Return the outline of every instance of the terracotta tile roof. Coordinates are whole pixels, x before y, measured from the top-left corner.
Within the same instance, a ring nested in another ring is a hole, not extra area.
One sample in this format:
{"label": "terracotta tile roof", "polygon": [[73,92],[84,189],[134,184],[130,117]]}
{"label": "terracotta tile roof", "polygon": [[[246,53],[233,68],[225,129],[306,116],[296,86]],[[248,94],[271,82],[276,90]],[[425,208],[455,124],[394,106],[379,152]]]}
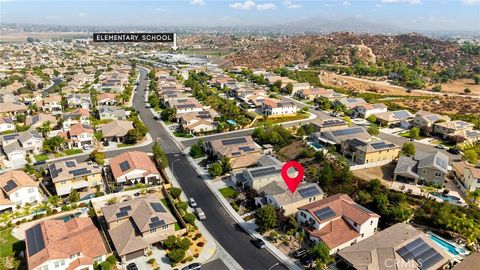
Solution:
{"label": "terracotta tile roof", "polygon": [[75,109],[72,113],[73,114],[80,114],[82,116],[89,117],[90,115],[90,111],[86,109],[82,108],[77,108],[79,109]]}
{"label": "terracotta tile roof", "polygon": [[69,131],[68,132],[69,135],[72,136],[77,136],[84,133],[88,133],[92,134],[94,133],[93,129],[87,127],[82,124],[79,123],[71,126]]}
{"label": "terracotta tile roof", "polygon": [[311,230],[310,233],[311,235],[321,239],[330,249],[334,249],[342,244],[352,240],[358,237],[359,233],[355,230],[353,228],[345,219],[341,218],[330,221],[331,222],[319,230]]}
{"label": "terracotta tile roof", "polygon": [[103,93],[97,96],[97,100],[100,101],[107,99],[112,99],[113,101],[116,97],[116,94],[110,93]]}
{"label": "terracotta tile roof", "polygon": [[45,247],[34,254],[29,254],[29,245],[34,245],[34,239],[29,239],[28,234],[26,238],[27,252],[27,256],[29,269],[33,269],[48,260],[53,259],[66,259],[75,254],[80,253],[86,258],[81,259],[84,263],[88,261],[92,264],[95,257],[106,255],[107,253],[102,237],[90,218],[74,218],[67,222],[60,220],[45,220],[34,226],[40,226],[41,234],[37,237],[42,237],[45,244]]}
{"label": "terracotta tile roof", "polygon": [[477,270],[479,269],[480,261],[480,253],[478,252],[474,252],[476,253],[473,253],[467,257],[461,262],[454,266],[453,270]]}
{"label": "terracotta tile roof", "polygon": [[[144,175],[155,174],[159,175],[159,172],[153,162],[147,154],[143,152],[135,151],[130,151],[121,154],[115,157],[110,160],[110,167],[115,178],[118,178],[126,174],[131,171],[138,169],[141,170],[145,170]],[[120,167],[120,163],[127,161],[129,165],[129,169],[123,171]]]}
{"label": "terracotta tile roof", "polygon": [[[1,175],[0,176],[0,193],[4,192],[8,195],[23,187],[38,187],[38,183],[36,182],[28,175],[24,172],[19,170],[17,171],[9,171]],[[6,183],[11,180],[16,184],[16,187],[8,191],[9,192],[5,191],[4,186],[8,184]]]}

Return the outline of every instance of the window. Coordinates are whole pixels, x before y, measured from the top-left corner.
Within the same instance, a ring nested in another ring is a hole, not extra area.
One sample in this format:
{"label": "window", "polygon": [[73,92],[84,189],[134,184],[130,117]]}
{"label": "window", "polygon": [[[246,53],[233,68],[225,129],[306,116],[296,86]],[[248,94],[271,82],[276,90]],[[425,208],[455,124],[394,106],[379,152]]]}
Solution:
{"label": "window", "polygon": [[370,225],[373,225],[373,220],[371,220]]}
{"label": "window", "polygon": [[361,235],[362,239],[364,236],[363,232]]}
{"label": "window", "polygon": [[438,171],[435,171],[434,175],[436,176],[434,177],[441,177],[442,176],[442,172]]}
{"label": "window", "polygon": [[46,265],[41,267],[40,266],[39,270],[48,270],[48,265]]}
{"label": "window", "polygon": [[168,229],[169,225],[167,224],[168,225],[163,225],[162,228],[162,230],[164,230]]}
{"label": "window", "polygon": [[426,174],[427,172],[426,168],[425,170],[424,168],[422,171],[422,174]]}
{"label": "window", "polygon": [[102,256],[97,256],[99,257],[95,257],[94,260],[94,261],[98,263],[102,262]]}
{"label": "window", "polygon": [[304,212],[300,212],[300,215],[304,218],[306,218],[306,214]]}
{"label": "window", "polygon": [[357,227],[358,225],[355,221],[354,223],[354,227]]}
{"label": "window", "polygon": [[157,229],[155,228],[154,228],[150,230],[150,233],[155,233]]}
{"label": "window", "polygon": [[55,261],[54,265],[56,267],[54,268],[59,268],[60,266],[60,261]]}

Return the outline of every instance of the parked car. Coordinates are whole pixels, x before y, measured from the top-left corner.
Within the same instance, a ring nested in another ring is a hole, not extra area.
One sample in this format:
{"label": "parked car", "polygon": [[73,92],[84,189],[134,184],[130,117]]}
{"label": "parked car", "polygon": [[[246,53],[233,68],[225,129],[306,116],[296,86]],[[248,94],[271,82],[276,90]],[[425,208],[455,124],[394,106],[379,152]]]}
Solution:
{"label": "parked car", "polygon": [[206,218],[206,216],[202,209],[199,207],[195,207],[197,208],[194,208],[195,213],[197,216],[199,220],[205,220]]}
{"label": "parked car", "polygon": [[41,161],[37,161],[32,165],[36,166],[41,165],[46,163],[46,160],[39,160]]}
{"label": "parked car", "polygon": [[456,148],[452,148],[454,147],[450,148],[447,150],[447,151],[452,154],[457,155],[461,154],[460,153],[460,150]]}
{"label": "parked car", "polygon": [[302,258],[304,256],[308,253],[308,250],[304,248],[301,248],[297,250],[293,253],[293,257],[299,259],[297,258]]}
{"label": "parked car", "polygon": [[108,140],[103,142],[103,146],[109,146],[109,141]]}
{"label": "parked car", "polygon": [[434,147],[438,149],[441,149],[446,150],[447,148],[447,147],[441,144],[436,145]]}
{"label": "parked car", "polygon": [[258,248],[261,249],[265,248],[266,246],[263,240],[262,240],[258,238],[251,240],[252,244]]}
{"label": "parked car", "polygon": [[305,255],[300,259],[300,261],[304,266],[308,266],[311,265],[314,259],[314,255],[310,253],[309,253]]}
{"label": "parked car", "polygon": [[129,270],[138,270],[138,268],[135,263],[131,263],[127,265],[126,269]]}
{"label": "parked car", "polygon": [[338,112],[333,111],[330,113],[330,117],[331,116],[335,117],[339,115]]}
{"label": "parked car", "polygon": [[189,205],[193,208],[199,207],[198,206],[194,198],[192,197],[190,198],[189,199]]}
{"label": "parked car", "polygon": [[181,269],[184,270],[196,270],[201,269],[201,264],[199,263],[194,263],[190,264],[187,266]]}
{"label": "parked car", "polygon": [[91,149],[91,145],[85,144],[84,146],[83,144],[83,149],[86,150],[90,150]]}

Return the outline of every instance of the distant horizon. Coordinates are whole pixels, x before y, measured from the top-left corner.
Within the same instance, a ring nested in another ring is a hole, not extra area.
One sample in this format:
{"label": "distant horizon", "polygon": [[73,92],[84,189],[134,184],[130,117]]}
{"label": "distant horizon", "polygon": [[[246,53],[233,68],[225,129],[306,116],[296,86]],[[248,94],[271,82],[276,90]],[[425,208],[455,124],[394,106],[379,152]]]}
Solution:
{"label": "distant horizon", "polygon": [[[362,1],[320,0],[316,1],[296,0],[240,0],[218,1],[200,0],[178,1],[108,1],[104,0],[83,2],[74,0],[62,1],[38,1],[0,0],[1,12],[1,24],[23,24],[49,26],[82,27],[166,27],[230,28],[234,27],[245,28],[249,27],[262,28],[294,24],[298,22],[307,21],[321,25],[323,21],[339,21],[347,19],[353,19],[373,24],[371,26],[398,28],[395,32],[480,32],[480,0],[439,1],[425,0],[376,0]],[[301,30],[301,24],[297,27]],[[308,23],[305,28],[311,25]]]}

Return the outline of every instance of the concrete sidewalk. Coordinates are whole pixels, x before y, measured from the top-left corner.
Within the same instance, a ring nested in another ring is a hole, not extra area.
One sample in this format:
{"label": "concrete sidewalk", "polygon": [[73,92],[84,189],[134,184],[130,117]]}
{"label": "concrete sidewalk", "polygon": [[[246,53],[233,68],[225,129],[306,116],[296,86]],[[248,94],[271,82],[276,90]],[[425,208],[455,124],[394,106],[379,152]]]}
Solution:
{"label": "concrete sidewalk", "polygon": [[218,190],[206,171],[197,164],[188,154],[189,147],[185,151],[187,158],[191,164],[197,171],[202,178],[206,183],[209,188],[217,198],[222,205],[237,223],[247,232],[253,237],[262,239],[265,243],[268,250],[289,269],[299,270],[304,268],[297,265],[294,260],[283,253],[271,243],[268,241],[260,234],[256,231],[257,227],[254,223],[248,222],[243,219],[233,208]]}

